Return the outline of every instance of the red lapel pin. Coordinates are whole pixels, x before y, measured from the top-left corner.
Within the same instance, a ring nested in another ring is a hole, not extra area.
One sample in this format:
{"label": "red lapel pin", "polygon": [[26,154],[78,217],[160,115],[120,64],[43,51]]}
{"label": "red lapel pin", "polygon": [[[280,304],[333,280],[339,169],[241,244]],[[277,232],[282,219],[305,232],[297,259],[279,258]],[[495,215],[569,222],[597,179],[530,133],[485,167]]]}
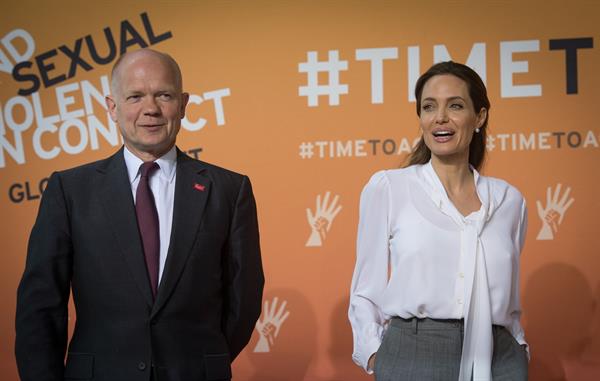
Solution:
{"label": "red lapel pin", "polygon": [[205,186],[197,183],[194,184],[194,189],[198,190],[199,191],[203,191],[205,190]]}

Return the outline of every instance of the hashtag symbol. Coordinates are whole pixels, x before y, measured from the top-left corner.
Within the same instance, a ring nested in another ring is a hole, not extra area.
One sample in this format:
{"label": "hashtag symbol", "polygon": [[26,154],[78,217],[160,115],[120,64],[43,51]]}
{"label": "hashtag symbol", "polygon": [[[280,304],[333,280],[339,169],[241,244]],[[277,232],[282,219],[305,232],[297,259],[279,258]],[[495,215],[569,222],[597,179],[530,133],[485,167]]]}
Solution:
{"label": "hashtag symbol", "polygon": [[496,146],[495,145],[495,138],[492,136],[488,135],[487,137],[487,141],[486,146],[487,150],[491,152],[492,151],[494,150]]}
{"label": "hashtag symbol", "polygon": [[314,146],[312,143],[310,143],[302,142],[299,147],[300,149],[299,154],[302,159],[304,159],[308,158],[308,159],[312,158],[314,154],[313,150]]}
{"label": "hashtag symbol", "polygon": [[[318,106],[320,95],[329,96],[329,105],[339,105],[339,96],[342,94],[348,94],[348,85],[339,83],[339,72],[348,70],[348,61],[340,61],[337,49],[328,51],[328,61],[318,61],[317,52],[312,50],[307,53],[307,62],[303,62],[298,65],[298,69],[300,73],[307,73],[307,78],[308,82],[306,86],[299,86],[299,96],[306,96],[308,101],[308,106],[313,107]],[[318,80],[318,74],[324,72],[328,72],[328,85],[319,85]]]}

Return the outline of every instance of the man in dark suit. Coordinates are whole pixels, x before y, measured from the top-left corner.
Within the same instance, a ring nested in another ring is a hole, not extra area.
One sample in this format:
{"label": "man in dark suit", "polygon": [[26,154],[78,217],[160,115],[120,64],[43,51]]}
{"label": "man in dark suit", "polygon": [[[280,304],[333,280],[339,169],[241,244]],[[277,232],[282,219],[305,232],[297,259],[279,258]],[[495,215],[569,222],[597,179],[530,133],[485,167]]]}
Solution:
{"label": "man in dark suit", "polygon": [[[16,322],[16,357],[21,379],[25,381],[78,380],[113,381],[174,381],[229,380],[231,376],[230,364],[247,343],[259,315],[264,281],[261,263],[256,207],[248,177],[188,157],[174,146],[189,95],[182,92],[182,80],[178,64],[168,55],[147,49],[126,53],[116,63],[112,74],[111,95],[106,98],[110,116],[120,129],[124,139],[124,147],[108,159],[52,174],[43,196],[36,222],[30,236],[26,266],[18,291]],[[69,291],[73,296],[77,320],[66,358]]]}

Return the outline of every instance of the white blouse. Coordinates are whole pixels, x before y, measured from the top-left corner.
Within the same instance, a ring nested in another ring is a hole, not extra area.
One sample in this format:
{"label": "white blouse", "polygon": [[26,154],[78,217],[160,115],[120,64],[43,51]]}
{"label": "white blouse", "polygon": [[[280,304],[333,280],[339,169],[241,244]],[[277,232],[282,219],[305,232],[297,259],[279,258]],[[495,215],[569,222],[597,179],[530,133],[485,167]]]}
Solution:
{"label": "white blouse", "polygon": [[368,360],[379,348],[389,319],[396,316],[403,318],[465,319],[465,333],[461,365],[461,379],[471,379],[471,370],[475,380],[491,380],[491,360],[493,348],[492,324],[504,326],[520,344],[526,344],[523,331],[519,321],[521,312],[519,298],[519,259],[525,236],[527,211],[524,199],[517,189],[502,180],[481,176],[473,169],[476,190],[482,204],[480,210],[464,218],[450,201],[440,180],[430,163],[401,169],[381,171],[374,174],[361,193],[356,265],[352,281],[349,314],[354,340],[353,360],[369,373]]}

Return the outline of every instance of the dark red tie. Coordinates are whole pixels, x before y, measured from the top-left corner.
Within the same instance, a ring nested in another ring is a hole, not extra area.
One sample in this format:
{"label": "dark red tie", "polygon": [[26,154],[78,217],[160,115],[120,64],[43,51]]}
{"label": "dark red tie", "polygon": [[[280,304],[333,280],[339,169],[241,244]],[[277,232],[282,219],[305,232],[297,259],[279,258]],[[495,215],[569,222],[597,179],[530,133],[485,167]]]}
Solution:
{"label": "dark red tie", "polygon": [[159,168],[158,164],[154,162],[146,162],[141,165],[140,169],[141,175],[136,194],[136,210],[138,225],[142,240],[146,264],[153,294],[155,298],[158,285],[159,255],[160,245],[158,215],[152,191],[149,185],[149,178],[155,170]]}

